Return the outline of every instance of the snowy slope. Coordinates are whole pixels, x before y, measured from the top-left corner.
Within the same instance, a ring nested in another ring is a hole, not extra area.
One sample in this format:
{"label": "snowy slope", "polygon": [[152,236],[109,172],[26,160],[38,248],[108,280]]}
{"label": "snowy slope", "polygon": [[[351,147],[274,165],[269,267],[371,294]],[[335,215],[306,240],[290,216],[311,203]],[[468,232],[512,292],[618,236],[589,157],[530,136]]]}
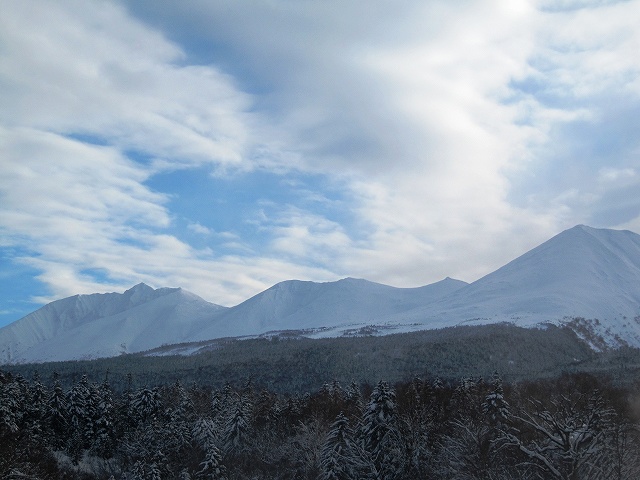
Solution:
{"label": "snowy slope", "polygon": [[0,330],[0,362],[5,363],[49,361],[112,356],[125,352],[136,352],[168,343],[178,343],[202,328],[216,315],[223,311],[224,307],[212,304],[195,295],[178,288],[168,288],[154,289],[144,284],[139,284],[123,293],[78,295],[53,302]]}
{"label": "snowy slope", "polygon": [[325,283],[290,281],[280,283],[232,308],[219,307],[181,289],[152,289],[142,283],[123,293],[80,295],[54,302],[0,330],[0,363],[88,358],[117,355],[123,352],[137,352],[169,344],[204,341],[223,337],[250,336],[285,330],[312,330],[310,336],[337,335],[371,325],[382,326],[381,333],[438,328],[468,323],[479,324],[509,321],[521,326],[533,326],[548,322],[565,323],[578,316],[588,320],[573,325],[577,332],[596,346],[603,341],[612,346],[629,344],[640,347],[640,236],[632,232],[596,229],[580,225],[563,232],[492,273],[471,284],[451,279],[418,288],[398,288],[351,278]]}
{"label": "snowy slope", "polygon": [[542,322],[561,321],[567,317],[583,317],[587,319],[598,319],[600,334],[615,341],[615,336],[626,338],[636,345],[640,345],[640,323],[634,319],[640,315],[640,236],[632,232],[600,229],[580,225],[563,232],[497,270],[434,304],[389,318],[390,322],[420,322],[431,327],[468,323],[491,323],[501,321],[509,321],[522,326],[529,326]]}
{"label": "snowy slope", "polygon": [[461,281],[448,278],[433,284],[416,288],[397,288],[359,279],[348,278],[333,282],[320,283],[300,281],[284,281],[217,316],[207,328],[193,337],[193,341],[229,336],[253,335],[276,330],[297,330],[322,327],[327,328],[339,326],[349,327],[376,324],[391,315],[414,309],[419,306],[428,304],[459,289],[467,284]]}

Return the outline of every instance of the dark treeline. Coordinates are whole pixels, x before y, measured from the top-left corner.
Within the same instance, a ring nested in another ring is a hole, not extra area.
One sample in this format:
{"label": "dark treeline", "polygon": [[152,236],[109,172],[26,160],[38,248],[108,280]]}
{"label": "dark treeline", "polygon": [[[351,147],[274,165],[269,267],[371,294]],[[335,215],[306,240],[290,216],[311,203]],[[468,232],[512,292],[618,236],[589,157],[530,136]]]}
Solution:
{"label": "dark treeline", "polygon": [[54,377],[46,386],[37,375],[28,380],[18,374],[0,371],[0,478],[7,479],[311,479],[591,479],[636,479],[640,477],[640,442],[637,413],[640,400],[631,386],[615,386],[604,378],[582,373],[529,382],[503,383],[498,373],[487,379],[466,378],[451,383],[436,378],[417,378],[391,385],[381,381],[374,385],[330,382],[312,393],[290,395],[257,388],[251,381],[219,388],[177,382],[149,387],[134,387],[130,381],[120,392],[111,388],[107,375],[95,380],[84,375],[66,388]]}
{"label": "dark treeline", "polygon": [[[286,339],[217,340],[201,347],[203,351],[194,355],[148,356],[139,354],[89,361],[60,362],[34,365],[12,365],[1,368],[29,379],[37,369],[45,383],[49,383],[54,371],[65,389],[78,382],[84,373],[97,380],[108,370],[111,387],[119,393],[132,382],[132,388],[169,384],[179,380],[184,384],[194,383],[219,389],[227,383],[240,384],[250,377],[259,387],[278,393],[312,392],[320,389],[327,378],[337,380],[341,383],[374,383],[383,378],[391,383],[410,380],[416,375],[449,378],[491,376],[494,371],[500,371],[504,381],[509,383],[540,378],[553,378],[565,372],[604,372],[618,382],[628,382],[630,378],[640,378],[640,350],[627,348],[597,353],[567,328],[528,329],[507,325],[486,325],[381,336],[315,339],[302,338]],[[154,352],[167,354],[167,348]]]}

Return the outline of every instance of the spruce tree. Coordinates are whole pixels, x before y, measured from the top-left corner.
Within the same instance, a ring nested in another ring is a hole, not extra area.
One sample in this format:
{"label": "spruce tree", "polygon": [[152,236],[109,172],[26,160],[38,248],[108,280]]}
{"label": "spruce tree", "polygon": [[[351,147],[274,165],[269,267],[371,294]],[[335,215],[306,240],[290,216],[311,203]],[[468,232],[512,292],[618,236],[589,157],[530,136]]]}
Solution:
{"label": "spruce tree", "polygon": [[89,433],[92,429],[92,425],[93,407],[90,403],[90,388],[87,375],[83,375],[81,379],[78,383],[74,384],[70,391],[67,399],[68,403],[68,408],[70,435],[67,441],[66,450],[76,465],[82,457],[84,449],[88,447],[89,439]]}
{"label": "spruce tree", "polygon": [[502,381],[497,371],[494,374],[493,387],[482,405],[482,411],[490,425],[499,427],[505,424],[510,416],[509,405],[505,399],[502,385]]}
{"label": "spruce tree", "polygon": [[224,449],[226,453],[239,453],[245,446],[250,427],[251,411],[251,405],[245,397],[240,397],[237,402],[233,413],[226,425],[224,435]]}
{"label": "spruce tree", "polygon": [[51,443],[54,450],[61,449],[66,443],[69,432],[68,409],[66,396],[62,388],[58,379],[56,378],[50,395],[47,404],[46,412],[49,434],[51,438]]}
{"label": "spruce tree", "polygon": [[395,398],[395,393],[386,382],[380,381],[374,389],[372,393],[363,418],[362,429],[363,448],[370,456],[371,461],[375,469],[375,476],[381,480],[386,480],[395,478],[402,468],[402,449],[396,423],[397,419],[397,408]]}
{"label": "spruce tree", "polygon": [[106,379],[100,386],[98,390],[99,399],[96,406],[95,413],[94,427],[95,431],[91,447],[93,453],[105,459],[111,458],[115,452],[115,434],[116,408],[110,386]]}
{"label": "spruce tree", "polygon": [[366,463],[364,460],[362,451],[355,440],[353,432],[345,415],[341,412],[331,426],[326,438],[321,454],[321,459],[322,479],[327,480],[351,480],[359,479],[366,471]]}
{"label": "spruce tree", "polygon": [[131,400],[131,405],[132,417],[136,423],[144,423],[153,421],[160,412],[162,407],[159,392],[157,388],[150,389],[145,387],[134,393]]}
{"label": "spruce tree", "polygon": [[220,451],[212,442],[206,445],[204,461],[200,465],[201,469],[197,473],[197,478],[212,480],[226,480],[226,469],[222,462],[222,455]]}

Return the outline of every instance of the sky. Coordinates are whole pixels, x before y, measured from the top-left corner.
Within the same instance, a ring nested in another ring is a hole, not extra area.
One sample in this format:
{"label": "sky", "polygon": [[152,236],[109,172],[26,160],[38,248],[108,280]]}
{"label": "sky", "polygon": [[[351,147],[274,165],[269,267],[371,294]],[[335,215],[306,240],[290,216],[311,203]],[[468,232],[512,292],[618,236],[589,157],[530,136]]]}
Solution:
{"label": "sky", "polygon": [[280,281],[295,279],[322,282],[353,276],[398,287],[416,287],[450,277],[473,282],[565,229],[579,225],[640,231],[640,1],[572,0],[403,0],[248,0],[244,1],[78,0],[2,0],[0,26],[0,327],[51,301],[76,294],[120,292],[140,282],[156,287],[182,287],[213,303],[232,307]]}

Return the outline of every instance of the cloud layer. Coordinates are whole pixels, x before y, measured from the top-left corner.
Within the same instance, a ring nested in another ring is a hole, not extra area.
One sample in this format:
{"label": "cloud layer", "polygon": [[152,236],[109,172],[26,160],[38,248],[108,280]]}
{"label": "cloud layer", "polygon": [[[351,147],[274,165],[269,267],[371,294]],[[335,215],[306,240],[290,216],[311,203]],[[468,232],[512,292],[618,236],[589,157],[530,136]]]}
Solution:
{"label": "cloud layer", "polygon": [[0,246],[14,267],[28,265],[49,290],[41,301],[73,294],[119,289],[137,282],[185,287],[216,303],[232,305],[284,278],[327,280],[349,275],[400,286],[417,286],[451,276],[472,281],[561,230],[578,223],[640,231],[640,140],[636,134],[640,108],[640,34],[633,21],[640,12],[640,2],[437,1],[433,2],[270,2],[102,2],[90,5],[74,1],[48,2],[6,1],[0,23]]}

